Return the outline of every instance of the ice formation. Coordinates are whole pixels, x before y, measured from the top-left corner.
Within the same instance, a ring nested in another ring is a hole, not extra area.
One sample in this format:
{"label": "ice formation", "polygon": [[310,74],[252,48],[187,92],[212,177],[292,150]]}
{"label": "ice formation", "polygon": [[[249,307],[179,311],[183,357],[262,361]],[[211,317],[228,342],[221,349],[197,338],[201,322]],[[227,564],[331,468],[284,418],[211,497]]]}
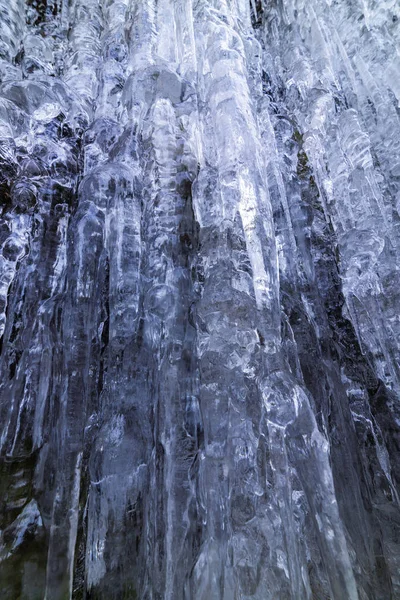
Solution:
{"label": "ice formation", "polygon": [[0,597],[9,600],[400,600],[400,3],[391,0],[0,0],[0,469]]}

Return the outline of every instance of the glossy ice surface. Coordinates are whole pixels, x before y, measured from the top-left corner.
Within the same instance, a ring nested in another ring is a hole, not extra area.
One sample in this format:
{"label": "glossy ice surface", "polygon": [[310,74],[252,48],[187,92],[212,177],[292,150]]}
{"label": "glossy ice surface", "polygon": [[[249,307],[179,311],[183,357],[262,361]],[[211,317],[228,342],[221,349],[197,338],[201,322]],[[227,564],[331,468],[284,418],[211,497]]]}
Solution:
{"label": "glossy ice surface", "polygon": [[0,600],[400,600],[400,4],[393,0],[0,0],[0,435]]}

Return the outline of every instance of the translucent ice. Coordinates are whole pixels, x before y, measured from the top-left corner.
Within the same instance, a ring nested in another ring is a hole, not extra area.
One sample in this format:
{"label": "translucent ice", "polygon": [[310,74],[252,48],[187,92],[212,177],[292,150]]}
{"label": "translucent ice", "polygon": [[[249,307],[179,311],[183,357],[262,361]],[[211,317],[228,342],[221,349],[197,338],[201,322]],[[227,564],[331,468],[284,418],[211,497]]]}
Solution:
{"label": "translucent ice", "polygon": [[400,8],[397,0],[109,0],[0,0],[0,595],[2,600],[101,600],[400,600],[400,269]]}

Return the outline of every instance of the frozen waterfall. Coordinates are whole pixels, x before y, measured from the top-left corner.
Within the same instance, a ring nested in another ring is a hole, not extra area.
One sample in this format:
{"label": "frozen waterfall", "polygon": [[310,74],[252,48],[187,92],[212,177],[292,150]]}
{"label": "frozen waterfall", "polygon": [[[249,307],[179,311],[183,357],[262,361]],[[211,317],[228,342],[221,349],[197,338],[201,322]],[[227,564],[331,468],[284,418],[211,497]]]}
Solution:
{"label": "frozen waterfall", "polygon": [[400,600],[400,3],[395,0],[0,0],[0,600]]}

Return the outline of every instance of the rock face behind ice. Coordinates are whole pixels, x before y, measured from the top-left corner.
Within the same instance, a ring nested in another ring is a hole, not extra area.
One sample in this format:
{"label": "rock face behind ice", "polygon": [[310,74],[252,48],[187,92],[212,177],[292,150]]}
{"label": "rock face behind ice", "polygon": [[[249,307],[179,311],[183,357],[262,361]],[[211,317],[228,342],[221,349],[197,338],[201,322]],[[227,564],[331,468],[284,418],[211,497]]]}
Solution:
{"label": "rock face behind ice", "polygon": [[381,600],[400,599],[400,9],[397,0],[22,0],[0,0],[0,472],[0,595],[2,600]]}

